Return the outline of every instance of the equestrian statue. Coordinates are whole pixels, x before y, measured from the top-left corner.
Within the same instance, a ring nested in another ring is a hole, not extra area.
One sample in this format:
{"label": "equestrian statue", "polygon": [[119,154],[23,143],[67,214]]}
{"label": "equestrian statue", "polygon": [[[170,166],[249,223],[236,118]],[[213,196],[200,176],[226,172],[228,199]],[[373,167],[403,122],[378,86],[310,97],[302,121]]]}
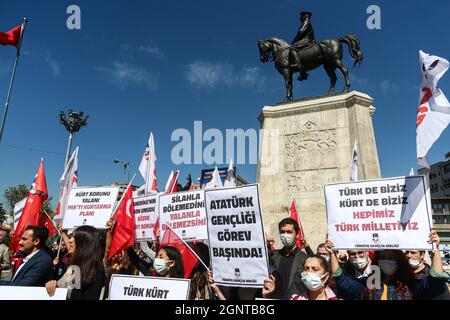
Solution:
{"label": "equestrian statue", "polygon": [[308,71],[313,70],[322,65],[330,79],[330,84],[329,95],[333,94],[337,78],[335,71],[337,68],[341,71],[345,79],[345,84],[343,92],[347,92],[351,85],[347,67],[343,62],[343,43],[348,44],[350,56],[354,59],[354,67],[361,64],[363,59],[363,55],[360,49],[360,42],[357,36],[353,32],[337,39],[327,39],[316,43],[311,20],[312,13],[308,12],[301,12],[300,15],[301,26],[291,45],[283,40],[275,37],[257,41],[258,45],[261,62],[265,63],[271,60],[275,62],[275,66],[279,73],[283,75],[285,81],[286,93],[285,102],[293,100],[292,87],[293,74],[298,72],[300,74],[297,80],[302,81],[307,80],[308,76]]}

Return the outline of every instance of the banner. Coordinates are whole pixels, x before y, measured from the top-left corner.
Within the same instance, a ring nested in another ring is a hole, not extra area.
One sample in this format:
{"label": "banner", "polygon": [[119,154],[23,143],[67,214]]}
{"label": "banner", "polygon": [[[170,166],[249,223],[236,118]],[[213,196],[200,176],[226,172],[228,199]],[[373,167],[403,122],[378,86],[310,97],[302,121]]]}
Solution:
{"label": "banner", "polygon": [[10,286],[0,286],[0,301],[5,300],[66,300],[68,288],[56,288],[55,294],[51,297],[49,296],[45,287],[32,287]]}
{"label": "banner", "polygon": [[16,229],[24,208],[27,198],[25,198],[15,204],[14,209],[14,223],[13,221],[14,226],[14,230]]}
{"label": "banner", "polygon": [[335,243],[336,249],[360,249],[365,250],[388,249],[417,250],[431,250],[432,246],[427,243],[430,231],[432,227],[431,218],[431,207],[430,200],[426,192],[424,175],[363,181],[348,183],[325,185],[325,193],[328,221],[328,229],[329,239]]}
{"label": "banner", "polygon": [[182,192],[164,195],[159,195],[159,215],[161,230],[160,238],[163,238],[167,223],[172,228],[177,235],[185,241],[204,240],[208,239],[207,231],[207,227],[204,197],[204,190]]}
{"label": "banner", "polygon": [[118,196],[119,188],[117,187],[79,187],[71,189],[63,222],[63,229],[73,229],[79,226],[86,225],[90,225],[96,228],[104,229],[108,220],[110,219],[112,213]]}
{"label": "banner", "polygon": [[222,189],[214,189],[205,191],[205,197],[208,226],[208,235],[210,252],[214,281],[220,285],[258,288],[263,286],[264,280],[268,278],[268,259],[265,235],[260,205],[258,185],[249,185],[241,187]]}
{"label": "banner", "polygon": [[146,240],[151,241],[155,240],[153,229],[158,217],[158,212],[157,208],[158,200],[158,195],[147,195],[133,198],[134,205],[135,221],[135,241],[139,241]]}
{"label": "banner", "polygon": [[110,300],[187,300],[189,296],[190,279],[182,279],[159,277],[151,277],[133,276],[113,274],[110,281],[110,285],[109,294]]}

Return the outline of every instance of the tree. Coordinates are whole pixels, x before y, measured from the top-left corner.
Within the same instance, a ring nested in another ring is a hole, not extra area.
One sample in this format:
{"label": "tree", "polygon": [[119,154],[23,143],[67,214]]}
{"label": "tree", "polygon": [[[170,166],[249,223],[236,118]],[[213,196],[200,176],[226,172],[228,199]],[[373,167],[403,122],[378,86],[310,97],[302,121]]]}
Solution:
{"label": "tree", "polygon": [[3,205],[4,204],[0,203],[0,225],[4,223],[3,222],[6,220],[7,216],[6,218],[6,212],[4,208],[3,209]]}
{"label": "tree", "polygon": [[[7,201],[7,207],[9,216],[14,214],[14,207],[16,203],[27,197],[29,192],[29,188],[26,185],[22,184],[13,187],[9,187],[9,188],[5,190],[4,197]],[[46,211],[50,217],[54,217],[54,212],[51,206],[52,197],[49,197],[44,203],[42,209]]]}

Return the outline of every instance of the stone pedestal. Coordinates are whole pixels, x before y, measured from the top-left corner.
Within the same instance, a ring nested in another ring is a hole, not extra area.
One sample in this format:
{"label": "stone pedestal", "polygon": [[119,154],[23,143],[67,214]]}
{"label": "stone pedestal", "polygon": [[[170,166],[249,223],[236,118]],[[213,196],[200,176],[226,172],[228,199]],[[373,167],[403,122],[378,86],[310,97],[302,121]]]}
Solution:
{"label": "stone pedestal", "polygon": [[262,129],[256,181],[260,184],[260,193],[265,226],[268,233],[276,237],[276,246],[280,247],[277,223],[288,216],[285,207],[290,207],[292,200],[296,199],[298,212],[308,241],[314,251],[318,244],[324,241],[327,232],[324,193],[324,184],[349,181],[353,146],[356,139],[358,154],[358,175],[360,180],[380,178],[380,170],[376,145],[371,116],[376,112],[372,98],[366,94],[355,91],[345,94],[304,99],[278,105],[264,107],[258,118]]}

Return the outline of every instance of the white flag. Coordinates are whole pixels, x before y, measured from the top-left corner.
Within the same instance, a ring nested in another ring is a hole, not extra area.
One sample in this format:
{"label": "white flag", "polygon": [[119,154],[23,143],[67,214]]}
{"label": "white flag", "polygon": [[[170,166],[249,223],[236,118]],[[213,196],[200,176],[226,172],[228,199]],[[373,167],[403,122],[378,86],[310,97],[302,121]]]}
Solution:
{"label": "white flag", "polygon": [[428,162],[426,156],[431,147],[448,125],[450,122],[450,104],[438,85],[439,80],[449,68],[449,62],[445,59],[436,56],[430,55],[420,51],[421,83],[419,105],[416,126],[416,137],[417,155],[418,163],[425,167],[429,168]]}
{"label": "white flag", "polygon": [[166,194],[176,192],[177,190],[177,180],[179,176],[180,173],[178,169],[174,174],[173,170],[172,170],[167,181],[165,188],[165,192]]}
{"label": "white flag", "polygon": [[410,170],[409,176],[414,176],[415,174],[414,170],[412,167]]}
{"label": "white flag", "polygon": [[224,183],[224,187],[236,187],[236,182],[235,175],[233,167],[233,161],[231,158],[230,163],[227,172],[227,174],[226,179]]}
{"label": "white flag", "polygon": [[350,181],[358,181],[358,157],[356,141],[355,141],[352,153],[351,168],[350,177]]}
{"label": "white flag", "polygon": [[214,172],[213,172],[211,180],[206,184],[205,189],[218,189],[223,188],[223,185],[220,176],[217,166],[216,165]]}
{"label": "white flag", "polygon": [[18,223],[22,214],[27,198],[28,197],[26,197],[14,205],[14,210],[13,208],[14,214],[14,220],[13,222],[14,230],[16,230],[17,226]]}
{"label": "white flag", "polygon": [[63,220],[65,213],[70,192],[72,188],[78,186],[78,153],[79,147],[77,147],[72,154],[66,166],[63,174],[60,180],[60,197],[54,218],[54,220]]}
{"label": "white flag", "polygon": [[157,193],[157,187],[156,168],[155,161],[157,160],[156,158],[154,144],[153,134],[151,132],[150,135],[147,146],[143,155],[139,168],[139,170],[144,179],[145,183],[145,194],[152,193]]}

